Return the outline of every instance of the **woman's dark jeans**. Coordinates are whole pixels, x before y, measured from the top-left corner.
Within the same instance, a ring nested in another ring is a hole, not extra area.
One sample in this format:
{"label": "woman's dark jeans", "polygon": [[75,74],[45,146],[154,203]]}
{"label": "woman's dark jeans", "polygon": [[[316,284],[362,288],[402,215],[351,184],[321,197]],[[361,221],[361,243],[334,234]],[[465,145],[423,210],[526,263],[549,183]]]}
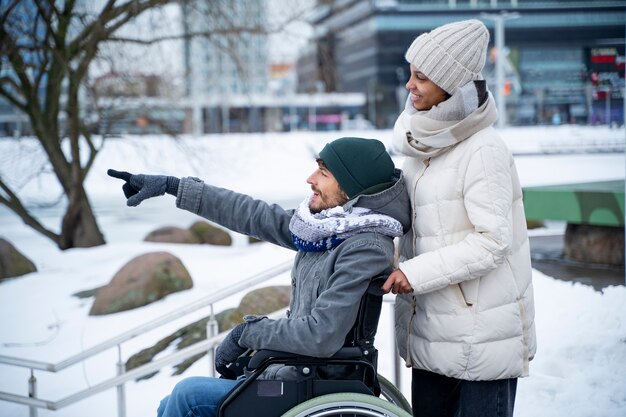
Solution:
{"label": "woman's dark jeans", "polygon": [[412,405],[414,417],[513,417],[513,412],[516,392],[517,378],[488,381],[468,381],[448,377],[422,370],[413,369],[412,376]]}

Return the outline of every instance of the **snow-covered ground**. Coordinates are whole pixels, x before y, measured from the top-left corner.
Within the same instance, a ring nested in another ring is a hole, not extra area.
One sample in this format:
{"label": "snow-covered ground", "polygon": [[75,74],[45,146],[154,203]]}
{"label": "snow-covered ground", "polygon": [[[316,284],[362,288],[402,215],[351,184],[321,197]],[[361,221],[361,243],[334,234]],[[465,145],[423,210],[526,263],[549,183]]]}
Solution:
{"label": "snow-covered ground", "polygon": [[[108,244],[100,247],[59,251],[53,244],[24,226],[19,218],[0,205],[0,236],[9,240],[37,264],[38,272],[0,284],[0,354],[56,363],[131,328],[200,299],[292,256],[289,251],[266,244],[246,246],[244,237],[237,236],[234,247],[227,248],[195,245],[155,244],[141,241],[148,232],[163,225],[189,226],[196,217],[175,208],[172,196],[149,200],[136,208],[126,208],[119,181],[106,177],[106,168],[184,176],[198,176],[206,181],[291,207],[310,191],[304,180],[315,167],[313,156],[328,140],[345,135],[376,137],[389,144],[391,131],[368,131],[209,136],[194,138],[133,137],[108,141],[96,161],[86,184]],[[520,380],[516,405],[516,417],[553,416],[626,416],[626,287],[610,287],[598,292],[587,286],[559,281],[534,270],[538,342],[537,358],[531,363],[531,376]],[[514,153],[523,186],[624,178],[625,158],[624,153],[598,153],[593,150],[624,149],[624,130],[565,126],[553,128],[511,128],[500,131]],[[88,317],[91,299],[79,300],[71,294],[106,284],[120,267],[138,254],[165,249],[180,258],[194,279],[194,288],[133,311],[100,317]],[[46,174],[42,152],[33,141],[0,140],[0,175],[20,190],[46,225],[57,230],[61,208],[40,206],[57,198],[59,191],[50,174]],[[116,349],[111,350],[56,374],[36,371],[39,398],[57,401],[115,375]],[[183,377],[207,374],[208,364],[203,358],[181,376],[171,377],[171,369],[165,369],[150,380],[126,383],[128,417],[154,415],[158,402]],[[39,409],[39,416],[115,416],[117,412],[114,388],[55,412]],[[200,311],[121,345],[124,359],[183,325],[208,314]],[[380,350],[380,373],[392,379],[390,305],[385,306],[376,343]],[[27,396],[28,370],[0,364],[0,391]],[[0,417],[28,416],[28,408],[0,400]],[[241,296],[233,296],[216,305],[216,312],[237,304]],[[408,395],[410,388],[410,370],[403,368],[401,389]],[[263,285],[289,283],[286,273]],[[591,153],[567,154],[562,150],[578,152],[582,147]]]}

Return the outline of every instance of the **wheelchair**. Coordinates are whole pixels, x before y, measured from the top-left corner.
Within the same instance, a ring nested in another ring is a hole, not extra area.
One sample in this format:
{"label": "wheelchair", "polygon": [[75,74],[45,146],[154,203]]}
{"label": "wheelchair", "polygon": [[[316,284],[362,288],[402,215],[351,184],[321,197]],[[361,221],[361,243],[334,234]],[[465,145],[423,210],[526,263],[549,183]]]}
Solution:
{"label": "wheelchair", "polygon": [[[386,278],[381,276],[373,279],[361,300],[357,319],[347,336],[343,347],[330,358],[316,358],[269,350],[261,350],[244,354],[230,365],[234,375],[247,375],[219,404],[217,417],[245,417],[249,416],[272,417],[372,416],[377,417],[412,417],[411,406],[399,390],[388,380],[377,374],[377,350],[373,345],[382,305],[383,293],[380,289]],[[272,365],[288,365],[293,377],[286,379],[263,379],[262,374]]]}

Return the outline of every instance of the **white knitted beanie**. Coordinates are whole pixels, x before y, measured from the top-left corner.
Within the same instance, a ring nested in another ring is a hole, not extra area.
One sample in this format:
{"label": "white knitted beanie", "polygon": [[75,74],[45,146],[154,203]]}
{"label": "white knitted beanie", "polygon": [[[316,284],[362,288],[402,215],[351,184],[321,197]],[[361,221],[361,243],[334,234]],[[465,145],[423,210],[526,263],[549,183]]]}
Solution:
{"label": "white knitted beanie", "polygon": [[481,21],[474,19],[455,22],[438,27],[428,33],[424,33],[416,38],[406,52],[405,59],[446,92],[451,93],[457,88],[472,80],[479,80],[483,79],[481,72],[484,66],[489,38],[489,32]]}

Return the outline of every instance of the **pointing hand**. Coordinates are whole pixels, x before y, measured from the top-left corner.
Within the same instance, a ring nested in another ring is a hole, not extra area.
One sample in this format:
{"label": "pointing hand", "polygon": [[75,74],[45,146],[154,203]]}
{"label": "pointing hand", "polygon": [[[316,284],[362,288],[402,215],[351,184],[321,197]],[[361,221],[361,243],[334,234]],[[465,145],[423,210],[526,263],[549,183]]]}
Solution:
{"label": "pointing hand", "polygon": [[134,175],[128,172],[109,169],[106,173],[112,177],[124,180],[125,184],[121,187],[127,199],[127,206],[137,206],[143,201],[152,197],[164,195],[165,193],[177,195],[179,179],[173,176],[153,175],[144,175],[142,174]]}

